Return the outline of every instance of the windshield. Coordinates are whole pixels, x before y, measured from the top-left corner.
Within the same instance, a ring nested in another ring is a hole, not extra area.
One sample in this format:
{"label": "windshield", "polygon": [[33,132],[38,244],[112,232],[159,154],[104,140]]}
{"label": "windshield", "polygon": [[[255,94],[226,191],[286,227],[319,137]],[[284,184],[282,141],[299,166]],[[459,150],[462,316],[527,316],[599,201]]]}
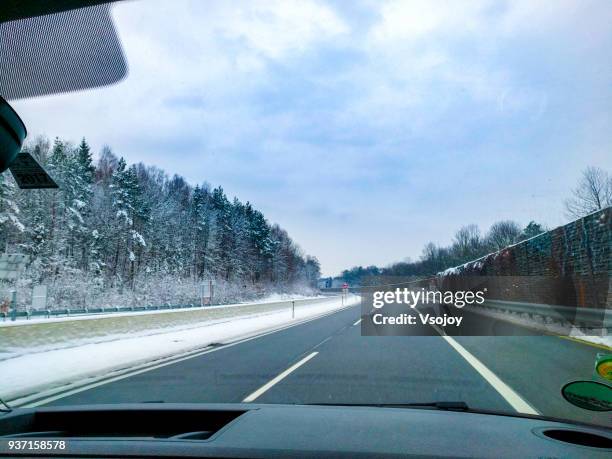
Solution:
{"label": "windshield", "polygon": [[[334,1],[217,1],[156,0],[120,2],[94,7],[108,15],[108,21],[88,21],[85,13],[55,12],[45,24],[58,24],[45,42],[14,31],[29,18],[0,23],[4,34],[2,60],[40,66],[3,79],[0,90],[28,128],[23,149],[56,181],[58,189],[20,189],[19,172],[3,172],[0,186],[0,397],[12,407],[156,401],[189,402],[320,404],[424,404],[462,401],[471,409],[549,416],[610,426],[610,412],[595,412],[567,402],[560,389],[573,380],[593,380],[609,387],[612,376],[611,211],[612,197],[612,9],[607,1],[338,2]],[[61,61],[85,63],[76,70]]]}

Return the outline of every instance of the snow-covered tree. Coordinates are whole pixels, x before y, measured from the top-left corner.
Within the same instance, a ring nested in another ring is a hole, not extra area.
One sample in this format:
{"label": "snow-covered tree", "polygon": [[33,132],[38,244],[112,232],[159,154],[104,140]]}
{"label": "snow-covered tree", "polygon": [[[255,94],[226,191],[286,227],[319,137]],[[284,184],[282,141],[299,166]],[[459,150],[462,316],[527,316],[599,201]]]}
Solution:
{"label": "snow-covered tree", "polygon": [[234,301],[267,291],[289,291],[313,286],[319,275],[319,264],[315,258],[306,257],[283,229],[268,222],[263,214],[247,202],[228,198],[221,186],[212,189],[206,184],[193,187],[180,176],[170,176],[161,169],[143,164],[129,165],[105,145],[94,165],[90,146],[84,138],[76,147],[58,138],[52,142],[40,137],[24,148],[40,161],[60,186],[59,190],[17,190],[10,175],[0,176],[0,243],[30,256],[31,260],[23,277],[23,285],[45,284],[49,287],[51,307],[113,306],[130,304],[199,302],[198,289],[204,279],[214,278],[217,282],[217,301]]}
{"label": "snow-covered tree", "polygon": [[15,200],[15,184],[7,176],[5,172],[0,175],[0,233],[2,237],[0,240],[0,244],[5,248],[9,243],[12,230],[22,232],[26,229],[19,217],[20,210]]}

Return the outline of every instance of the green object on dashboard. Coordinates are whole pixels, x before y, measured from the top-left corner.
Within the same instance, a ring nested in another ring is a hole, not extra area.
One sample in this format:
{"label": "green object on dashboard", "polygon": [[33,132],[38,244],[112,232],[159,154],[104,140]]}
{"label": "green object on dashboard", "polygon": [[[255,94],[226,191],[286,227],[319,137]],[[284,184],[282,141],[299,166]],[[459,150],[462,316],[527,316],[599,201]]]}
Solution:
{"label": "green object on dashboard", "polygon": [[607,380],[612,380],[612,354],[601,354],[601,353],[597,355],[595,366],[595,370],[598,376]]}
{"label": "green object on dashboard", "polygon": [[602,383],[593,381],[573,381],[565,385],[562,389],[562,395],[568,402],[578,407],[592,411],[608,411],[612,410],[612,387]]}

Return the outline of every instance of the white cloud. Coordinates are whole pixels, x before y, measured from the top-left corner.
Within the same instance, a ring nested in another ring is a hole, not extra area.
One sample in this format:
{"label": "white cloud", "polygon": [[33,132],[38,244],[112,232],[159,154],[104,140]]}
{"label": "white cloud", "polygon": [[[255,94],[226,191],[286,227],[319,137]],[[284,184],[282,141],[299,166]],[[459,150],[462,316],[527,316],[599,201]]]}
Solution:
{"label": "white cloud", "polygon": [[274,1],[258,1],[249,3],[238,9],[227,23],[222,25],[223,33],[230,37],[245,39],[251,48],[260,52],[267,57],[276,59],[284,57],[293,52],[301,52],[315,44],[348,32],[348,26],[327,6],[314,1],[286,0],[276,0]]}
{"label": "white cloud", "polygon": [[558,10],[542,2],[527,1],[507,2],[488,0],[475,0],[456,2],[441,0],[389,0],[380,6],[380,20],[371,27],[362,45],[379,72],[370,74],[364,97],[355,102],[355,110],[360,111],[374,110],[382,115],[377,122],[397,119],[400,114],[410,114],[411,124],[418,130],[438,122],[439,118],[469,98],[473,104],[481,104],[481,109],[510,113],[523,113],[540,117],[547,107],[547,94],[540,88],[531,87],[518,79],[516,72],[525,72],[511,63],[506,64],[501,57],[511,38],[522,32],[526,40],[533,33],[539,34],[541,25],[569,19],[576,9],[575,2],[561,1]]}
{"label": "white cloud", "polygon": [[[267,81],[268,59],[295,59],[322,42],[346,31],[347,27],[331,8],[311,0],[299,1],[257,2],[191,1],[172,1],[122,2],[113,6],[113,16],[129,67],[127,79],[112,87],[18,102],[34,134],[40,132],[73,138],[85,135],[98,150],[103,142],[119,147],[136,143],[140,139],[168,144],[167,139],[188,136],[208,130],[206,138],[214,146],[228,147],[257,125],[244,97]],[[230,128],[232,136],[220,136],[224,129]]]}
{"label": "white cloud", "polygon": [[[507,35],[547,33],[555,29],[563,29],[569,25],[574,29],[588,26],[594,19],[594,12],[606,19],[611,18],[612,12],[606,1],[594,0],[545,0],[541,1],[533,0],[466,0],[460,1],[438,0],[386,0],[381,7],[381,19],[370,32],[369,39],[380,42],[415,41],[426,38],[445,37],[456,40],[464,36],[484,36],[490,41]],[[581,24],[578,18],[589,18],[589,21]]]}
{"label": "white cloud", "polygon": [[393,42],[399,40],[415,40],[440,32],[448,33],[460,31],[464,33],[478,29],[481,22],[479,15],[487,2],[477,0],[456,2],[440,0],[394,0],[385,2],[381,8],[381,21],[371,30],[370,38],[377,42]]}

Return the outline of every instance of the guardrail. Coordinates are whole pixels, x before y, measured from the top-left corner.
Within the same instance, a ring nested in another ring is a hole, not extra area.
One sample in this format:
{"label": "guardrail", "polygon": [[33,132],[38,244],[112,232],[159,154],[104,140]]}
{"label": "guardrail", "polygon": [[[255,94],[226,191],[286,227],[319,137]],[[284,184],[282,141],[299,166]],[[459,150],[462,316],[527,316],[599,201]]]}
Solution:
{"label": "guardrail", "polygon": [[[190,327],[203,322],[212,321],[228,321],[238,317],[267,315],[284,310],[291,316],[302,307],[335,300],[331,297],[303,299],[264,303],[253,303],[218,306],[174,308],[159,306],[163,309],[172,309],[158,313],[112,314],[83,314],[76,320],[71,320],[72,314],[67,318],[14,322],[14,326],[0,326],[0,360],[3,352],[10,352],[15,349],[20,350],[40,347],[49,348],[60,347],[67,341],[95,342],[106,339],[107,335],[133,335],[154,329],[166,329],[172,327]],[[131,312],[121,308],[119,312]],[[144,312],[144,306],[140,310]]]}
{"label": "guardrail", "polygon": [[[0,318],[4,321],[14,318],[24,318],[28,320],[35,317],[52,318],[50,317],[88,315],[130,312],[147,311],[176,310],[215,307],[221,307],[225,305],[208,305],[204,306],[191,304],[183,305],[167,305],[145,306],[117,307],[79,308],[72,309],[68,308],[37,310],[29,310],[0,312]],[[326,296],[335,296],[343,290],[341,289],[328,289],[320,292]],[[293,301],[301,302],[302,301],[310,301],[313,299],[298,299]],[[270,303],[244,303],[245,305],[262,304],[272,304]]]}
{"label": "guardrail", "polygon": [[[323,289],[319,289],[321,293],[322,294],[326,295],[333,294],[342,293],[343,289],[341,288],[321,288]],[[361,289],[360,287],[350,287],[347,289],[349,293],[359,293]]]}
{"label": "guardrail", "polygon": [[[17,318],[24,318],[29,319],[35,317],[42,317],[47,318],[63,316],[86,315],[103,314],[123,312],[145,311],[166,310],[173,310],[195,308],[200,308],[204,306],[188,304],[186,305],[169,305],[147,306],[119,307],[82,308],[74,309],[67,308],[38,310],[16,311],[15,313],[9,312],[4,312],[0,313],[0,317],[5,321],[13,316]],[[221,305],[210,305],[203,307],[219,306]]]}
{"label": "guardrail", "polygon": [[517,302],[498,300],[487,300],[484,304],[478,307],[515,314],[527,314],[531,316],[538,316],[551,319],[563,323],[571,323],[582,328],[612,328],[612,310],[580,307],[576,307]]}

